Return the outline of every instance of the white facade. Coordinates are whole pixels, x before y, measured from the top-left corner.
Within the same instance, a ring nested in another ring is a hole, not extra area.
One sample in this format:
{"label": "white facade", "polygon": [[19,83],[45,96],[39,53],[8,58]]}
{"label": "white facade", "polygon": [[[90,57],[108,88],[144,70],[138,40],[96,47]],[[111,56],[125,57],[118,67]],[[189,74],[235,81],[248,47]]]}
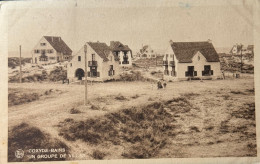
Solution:
{"label": "white facade", "polygon": [[[179,62],[174,53],[171,46],[169,46],[165,54],[163,59],[164,63],[164,79],[169,80],[183,80],[191,77],[186,75],[186,72],[188,72],[188,67],[194,68],[194,72],[193,77],[197,77],[202,79],[205,78],[209,78],[209,77],[214,79],[223,77],[220,68],[220,62],[207,62],[206,58],[198,51],[193,57],[192,59],[192,63],[179,63]],[[212,75],[204,74],[203,75],[203,71],[205,71],[205,65],[208,69],[209,66],[211,71],[210,74]],[[165,68],[168,68],[168,76],[166,72],[167,69]],[[175,70],[175,73],[171,73],[174,72]]]}
{"label": "white facade", "polygon": [[[44,64],[48,64],[60,62],[69,60],[71,56],[69,55],[64,54],[60,52],[57,52],[53,46],[49,43],[45,37],[42,37],[39,41],[34,48],[31,53],[32,53],[32,63],[35,64],[40,64],[38,65]],[[56,36],[55,38],[57,38]],[[60,37],[59,39],[61,39]]]}
{"label": "white facade", "polygon": [[156,58],[156,55],[154,51],[151,47],[152,46],[147,45],[147,46],[143,51],[142,53],[141,51],[141,58]]}
{"label": "white facade", "polygon": [[[91,81],[102,81],[119,78],[120,69],[119,68],[119,62],[115,60],[114,55],[110,52],[107,58],[110,60],[106,61],[105,62],[103,58],[101,58],[87,43],[87,69],[88,75],[87,79]],[[67,68],[67,78],[71,81],[76,81],[81,80],[81,77],[79,77],[79,72],[83,70],[83,75],[82,79],[84,79],[85,69],[85,56],[84,47],[82,47],[79,51],[72,59],[69,63]],[[89,66],[91,66],[89,62],[93,61],[93,57],[94,55],[94,59],[96,67],[92,67],[96,68],[97,76],[91,76],[89,75],[90,69],[93,68]],[[113,71],[110,72],[112,74],[108,74],[112,65]]]}
{"label": "white facade", "polygon": [[[128,67],[132,66],[132,58],[131,51],[127,51],[126,53],[122,51],[121,51],[116,54],[118,54],[119,62],[120,66],[124,66]],[[127,60],[123,59],[126,58],[127,58]]]}
{"label": "white facade", "polygon": [[[57,63],[57,58],[58,54],[57,52],[51,45],[43,36],[38,43],[36,45],[32,51],[32,63],[37,64],[44,64],[53,63]],[[41,57],[41,56],[43,53],[48,57],[47,60],[42,58]]]}

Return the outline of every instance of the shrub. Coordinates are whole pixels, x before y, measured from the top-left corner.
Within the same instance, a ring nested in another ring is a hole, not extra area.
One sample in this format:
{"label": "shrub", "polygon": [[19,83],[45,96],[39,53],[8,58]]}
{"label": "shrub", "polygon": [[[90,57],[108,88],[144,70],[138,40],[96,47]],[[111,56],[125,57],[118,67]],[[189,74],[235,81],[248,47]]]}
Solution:
{"label": "shrub", "polygon": [[70,113],[72,114],[76,114],[81,113],[81,111],[75,108],[71,108],[73,109],[70,109]]}
{"label": "shrub", "polygon": [[[25,150],[39,148],[43,149],[56,148],[56,149],[61,148],[65,148],[65,152],[69,154],[69,149],[67,145],[60,141],[54,138],[51,138],[50,135],[43,132],[38,128],[33,126],[31,126],[26,123],[22,123],[9,130],[8,133],[8,162],[15,162],[44,161],[49,161],[66,160],[66,158],[56,158],[44,159],[33,158],[29,159],[26,154],[27,152]],[[23,158],[16,158],[15,155],[15,151],[19,149],[23,149],[25,154]],[[40,153],[36,153],[36,155],[43,154],[43,153],[38,152]],[[58,153],[58,157],[59,155],[61,153]]]}
{"label": "shrub", "polygon": [[99,159],[100,160],[104,159],[104,158],[106,155],[107,154],[98,150],[94,150],[91,156],[95,159]]}
{"label": "shrub", "polygon": [[131,97],[131,98],[135,99],[141,96],[137,94]]}
{"label": "shrub", "polygon": [[[19,59],[20,61],[19,57],[9,57],[8,60],[8,67],[12,68],[13,70],[17,65],[18,67],[20,62]],[[31,58],[21,58],[21,64],[24,65],[27,63],[30,63],[31,62]]]}
{"label": "shrub", "polygon": [[64,67],[56,67],[55,69],[51,71],[49,77],[50,81],[57,81],[66,80],[67,78],[67,71],[62,68]]}
{"label": "shrub", "polygon": [[99,106],[94,105],[92,104],[90,108],[93,110],[99,110],[100,109]]}
{"label": "shrub", "polygon": [[[144,106],[128,108],[118,111],[106,114],[106,115],[88,119],[84,121],[65,120],[59,123],[59,134],[68,140],[73,141],[80,139],[94,145],[102,143],[111,143],[115,145],[119,145],[123,144],[126,145],[125,152],[121,155],[128,158],[150,158],[155,157],[158,153],[167,143],[170,136],[174,136],[176,127],[173,123],[175,120],[172,113],[176,113],[189,111],[192,106],[185,98],[176,98],[171,101],[163,102],[155,102]],[[101,152],[92,153],[93,158],[103,158],[104,154]],[[169,108],[172,112],[170,113],[165,107]]]}
{"label": "shrub", "polygon": [[115,99],[118,100],[127,100],[127,98],[120,94],[119,93],[116,97],[115,95]]}
{"label": "shrub", "polygon": [[140,71],[131,71],[131,73],[127,73],[125,72],[120,75],[120,77],[119,81],[153,81],[155,82],[156,80],[148,78],[145,78]]}
{"label": "shrub", "polygon": [[21,94],[18,92],[14,93],[9,93],[8,96],[8,105],[10,106],[23,104],[25,103],[34,101],[39,99],[40,98],[39,94],[35,93],[23,93]]}

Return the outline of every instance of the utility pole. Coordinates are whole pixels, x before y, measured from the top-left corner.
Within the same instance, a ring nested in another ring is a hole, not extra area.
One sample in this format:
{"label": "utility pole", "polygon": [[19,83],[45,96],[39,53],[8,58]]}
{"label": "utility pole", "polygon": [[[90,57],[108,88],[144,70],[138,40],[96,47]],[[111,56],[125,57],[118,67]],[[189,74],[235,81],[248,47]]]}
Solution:
{"label": "utility pole", "polygon": [[242,43],[240,49],[241,47],[241,75],[242,73],[242,67],[243,63],[242,62],[242,56],[243,58],[242,54],[242,50],[243,46]]}
{"label": "utility pole", "polygon": [[84,104],[86,107],[87,103],[87,45],[84,45],[85,60],[85,99]]}
{"label": "utility pole", "polygon": [[22,72],[21,59],[21,44],[19,47],[20,53],[19,64],[20,68],[19,81],[21,84],[22,82]]}

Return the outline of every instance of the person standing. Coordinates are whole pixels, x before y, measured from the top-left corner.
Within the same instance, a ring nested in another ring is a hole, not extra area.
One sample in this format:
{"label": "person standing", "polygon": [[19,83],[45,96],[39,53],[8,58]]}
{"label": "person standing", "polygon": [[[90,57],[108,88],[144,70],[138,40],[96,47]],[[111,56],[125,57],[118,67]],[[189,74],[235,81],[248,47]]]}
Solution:
{"label": "person standing", "polygon": [[162,84],[160,80],[159,81],[158,79],[157,84],[158,89],[161,89],[162,88]]}

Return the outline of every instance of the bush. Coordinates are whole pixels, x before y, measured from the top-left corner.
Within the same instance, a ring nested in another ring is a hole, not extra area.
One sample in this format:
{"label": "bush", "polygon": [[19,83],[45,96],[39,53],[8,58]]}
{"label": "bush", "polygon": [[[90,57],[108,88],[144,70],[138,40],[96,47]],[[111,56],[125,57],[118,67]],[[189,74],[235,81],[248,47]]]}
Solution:
{"label": "bush", "polygon": [[67,78],[67,71],[62,68],[64,67],[56,67],[55,69],[51,71],[49,77],[50,81],[57,81],[66,80]]}
{"label": "bush", "polygon": [[[44,149],[54,148],[55,149],[64,148],[66,153],[69,153],[69,149],[67,145],[60,141],[56,139],[50,137],[50,135],[43,132],[38,128],[36,127],[31,126],[26,123],[22,123],[18,125],[9,130],[8,135],[8,162],[18,162],[45,161],[49,161],[66,160],[66,158],[56,158],[44,159],[33,158],[29,159],[26,154],[28,149],[33,149],[37,148]],[[16,158],[15,155],[15,151],[17,150],[20,149],[24,150],[25,154],[23,158]],[[36,155],[43,154],[45,153],[35,153]],[[59,155],[61,153],[58,153],[58,157]]]}
{"label": "bush", "polygon": [[[19,57],[9,57],[8,60],[8,67],[12,68],[13,70],[17,65],[18,67],[20,63],[19,59],[20,61]],[[31,58],[21,58],[21,64],[24,65],[27,63],[30,63],[31,62]]]}
{"label": "bush", "polygon": [[105,153],[98,150],[94,150],[91,156],[95,159],[103,160],[102,159],[107,155]]}
{"label": "bush", "polygon": [[115,99],[118,100],[127,100],[127,98],[120,94],[119,93],[116,97],[115,95]]}
{"label": "bush", "polygon": [[40,98],[39,94],[35,93],[25,93],[21,94],[18,92],[14,92],[16,93],[9,93],[8,96],[8,104],[9,106],[18,105],[34,101],[39,99]]}
{"label": "bush", "polygon": [[[151,158],[156,156],[160,150],[165,146],[168,141],[169,137],[175,135],[175,125],[172,124],[175,120],[172,113],[180,113],[189,111],[192,106],[185,98],[176,98],[171,101],[163,102],[155,102],[148,105],[137,108],[135,107],[125,109],[94,118],[88,119],[84,121],[65,120],[59,123],[59,134],[68,140],[73,141],[80,139],[94,145],[107,142],[116,145],[120,145],[122,144],[127,145],[122,156],[129,158]],[[100,158],[102,157],[100,152],[96,152],[93,158]],[[166,108],[170,109],[170,113]]]}
{"label": "bush", "polygon": [[81,113],[81,111],[75,108],[72,108],[70,111],[71,114],[76,114]]}

